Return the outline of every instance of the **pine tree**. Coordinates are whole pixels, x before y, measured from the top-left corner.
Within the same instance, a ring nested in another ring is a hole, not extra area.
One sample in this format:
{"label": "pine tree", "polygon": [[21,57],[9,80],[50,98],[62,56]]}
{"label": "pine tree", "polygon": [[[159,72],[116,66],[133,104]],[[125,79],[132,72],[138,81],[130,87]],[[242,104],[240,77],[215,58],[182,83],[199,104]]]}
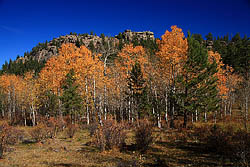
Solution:
{"label": "pine tree", "polygon": [[82,100],[82,99],[78,92],[77,93],[78,85],[75,83],[76,79],[74,78],[75,72],[74,74],[74,70],[70,70],[70,71],[66,76],[66,78],[64,83],[62,86],[63,91],[63,95],[60,98],[62,101],[65,113],[65,114],[69,114],[71,115],[72,123],[77,113],[81,110],[82,106],[81,104]]}
{"label": "pine tree", "polygon": [[202,44],[204,40],[205,39],[203,39],[201,34],[193,34],[193,38],[198,41],[198,42]]}
{"label": "pine tree", "polygon": [[143,75],[140,64],[137,62],[133,65],[132,69],[128,78],[128,82],[129,94],[130,98],[134,100],[131,101],[134,103],[135,109],[138,113],[138,116],[140,119],[141,113],[142,115],[141,110],[143,110],[144,107],[145,109],[145,101],[143,101],[143,99],[145,100],[146,91],[145,86],[145,81],[143,77]]}
{"label": "pine tree", "polygon": [[183,75],[179,77],[179,82],[183,90],[179,94],[180,100],[181,98],[180,106],[183,113],[184,118],[183,127],[187,127],[187,119],[189,114],[197,110],[205,112],[205,113],[216,110],[218,105],[216,104],[219,102],[217,98],[216,80],[218,80],[213,76],[216,72],[217,65],[214,60],[213,63],[209,63],[207,49],[204,47],[189,34],[188,39],[189,48],[188,49],[188,55],[186,63],[184,67],[185,71]]}
{"label": "pine tree", "polygon": [[91,53],[94,53],[96,49],[94,45],[93,41],[90,41],[89,46],[88,44],[88,48],[93,52]]}
{"label": "pine tree", "polygon": [[206,38],[206,40],[211,41],[213,41],[213,36],[211,32],[210,32],[205,36]]}

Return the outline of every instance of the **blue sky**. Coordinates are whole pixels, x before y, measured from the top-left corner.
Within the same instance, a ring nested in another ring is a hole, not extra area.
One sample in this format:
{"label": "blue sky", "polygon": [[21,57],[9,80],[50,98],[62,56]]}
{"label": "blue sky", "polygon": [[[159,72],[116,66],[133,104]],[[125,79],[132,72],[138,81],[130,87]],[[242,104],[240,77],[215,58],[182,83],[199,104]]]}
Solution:
{"label": "blue sky", "polygon": [[24,51],[29,51],[40,42],[50,41],[55,37],[73,32],[80,33],[89,33],[92,31],[98,35],[102,33],[106,35],[113,36],[127,29],[134,31],[144,31],[149,30],[154,32],[156,37],[160,37],[165,31],[170,29],[171,25],[176,25],[185,31],[185,35],[189,29],[193,33],[199,33],[204,36],[210,32],[216,36],[220,36],[228,34],[233,35],[239,32],[243,35],[250,35],[250,0],[180,0],[176,1],[162,0],[0,0],[0,66],[6,61],[10,59],[15,59],[17,55],[23,56]]}

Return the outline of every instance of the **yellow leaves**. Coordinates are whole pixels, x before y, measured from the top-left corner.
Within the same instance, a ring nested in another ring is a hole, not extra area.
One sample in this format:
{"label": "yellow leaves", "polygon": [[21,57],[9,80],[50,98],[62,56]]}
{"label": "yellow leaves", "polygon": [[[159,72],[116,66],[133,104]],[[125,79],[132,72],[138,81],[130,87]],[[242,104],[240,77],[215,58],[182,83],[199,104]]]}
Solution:
{"label": "yellow leaves", "polygon": [[219,96],[224,97],[222,98],[226,98],[227,93],[229,89],[228,88],[226,84],[227,80],[226,75],[226,70],[223,69],[224,65],[221,60],[221,57],[219,53],[215,52],[215,53],[212,51],[208,51],[208,59],[210,63],[213,63],[215,61],[217,65],[217,73],[215,73],[215,76],[218,78],[217,83],[217,88],[219,91]]}
{"label": "yellow leaves", "polygon": [[184,34],[181,29],[176,26],[171,26],[172,31],[170,32],[167,30],[163,36],[162,34],[162,39],[157,41],[158,46],[159,50],[156,54],[159,59],[159,63],[158,67],[160,71],[159,72],[163,75],[166,80],[170,80],[170,78],[174,79],[174,75],[175,76],[179,73],[183,72],[183,66],[187,59],[188,45],[187,38],[186,40]]}
{"label": "yellow leaves", "polygon": [[35,80],[34,77],[34,73],[32,72],[28,72],[23,77],[10,74],[5,74],[1,76],[0,77],[0,86],[2,89],[4,94],[8,97],[12,96],[12,98],[15,98],[17,103],[23,106],[21,107],[24,108],[27,106],[30,106],[32,103],[35,108],[35,104],[37,100],[37,94],[39,90],[37,86],[36,78]]}
{"label": "yellow leaves", "polygon": [[176,26],[171,26],[172,32],[170,32],[167,30],[164,35],[161,36],[162,40],[160,41],[158,41],[159,51],[157,54],[161,59],[164,63],[169,63],[175,65],[179,64],[181,61],[185,61],[187,57],[187,51],[188,47],[187,38],[186,40],[184,34],[182,31],[182,29],[181,29]]}
{"label": "yellow leaves", "polygon": [[62,92],[61,86],[68,72],[73,69],[75,73],[76,82],[79,84],[82,91],[85,90],[85,77],[92,81],[95,78],[96,81],[100,81],[95,83],[102,83],[101,81],[104,78],[103,73],[103,64],[98,57],[101,55],[92,55],[91,51],[89,51],[84,45],[79,48],[72,44],[63,44],[59,51],[59,55],[48,60],[45,66],[40,73],[39,81],[41,85],[46,87],[46,90],[52,90],[56,94],[61,94]]}
{"label": "yellow leaves", "polygon": [[217,66],[217,70],[221,72],[223,69],[224,65],[221,58],[220,54],[217,52],[214,53],[213,51],[208,51],[208,59],[211,64],[214,60],[216,62]]}
{"label": "yellow leaves", "polygon": [[0,77],[0,85],[3,89],[4,92],[7,93],[11,91],[13,90],[11,89],[16,89],[14,90],[18,91],[22,89],[22,77],[11,74],[5,74],[1,76]]}
{"label": "yellow leaves", "polygon": [[223,98],[227,98],[229,97],[229,93],[234,90],[236,86],[240,81],[240,77],[236,74],[233,73],[233,68],[228,66],[228,65],[225,66],[222,61],[221,58],[220,54],[216,52],[215,53],[212,51],[208,51],[208,58],[210,63],[213,63],[211,62],[215,61],[217,65],[217,72],[215,75],[218,79],[217,84],[217,88],[219,91],[219,96],[221,96]]}
{"label": "yellow leaves", "polygon": [[123,49],[118,54],[118,60],[115,61],[116,66],[118,71],[120,71],[124,74],[123,75],[127,76],[130,71],[132,70],[132,66],[137,62],[141,65],[142,73],[145,74],[145,69],[148,63],[148,60],[146,56],[147,56],[145,50],[142,46],[139,46],[133,47],[133,45],[131,44],[127,45],[125,45]]}
{"label": "yellow leaves", "polygon": [[127,80],[128,76],[132,69],[133,65],[135,65],[136,62],[140,64],[141,68],[144,78],[146,78],[148,77],[147,72],[148,74],[148,66],[149,64],[147,55],[145,50],[142,46],[138,46],[134,47],[132,44],[128,44],[123,47],[123,49],[118,53],[118,57],[115,61],[115,67],[111,67],[111,71],[113,71],[112,78],[110,85],[116,85],[112,87],[112,90],[116,92],[115,94],[117,95],[123,91],[127,88]]}

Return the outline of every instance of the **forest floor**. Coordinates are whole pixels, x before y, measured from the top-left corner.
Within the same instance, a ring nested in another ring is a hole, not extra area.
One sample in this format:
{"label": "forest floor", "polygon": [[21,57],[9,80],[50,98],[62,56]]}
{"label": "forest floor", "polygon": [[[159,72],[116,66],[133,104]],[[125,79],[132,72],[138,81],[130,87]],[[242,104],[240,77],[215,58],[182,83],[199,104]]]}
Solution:
{"label": "forest floor", "polygon": [[[150,146],[148,151],[144,155],[135,150],[135,146],[132,132],[129,132],[129,136],[126,142],[126,147],[123,151],[115,150],[102,152],[91,144],[91,139],[88,129],[84,130],[79,130],[73,138],[66,138],[63,132],[58,134],[56,138],[52,139],[47,139],[46,141],[37,143],[23,143],[8,147],[7,151],[4,154],[4,158],[0,160],[0,167],[83,167],[87,166],[112,167],[126,167],[130,166],[133,167],[137,166],[154,167],[160,166],[171,167],[179,167],[194,166],[198,167],[225,166],[233,166],[230,162],[212,153],[204,148],[202,144],[194,141],[182,141],[179,132],[176,130],[154,130],[154,143]],[[173,136],[174,132],[179,138],[174,137],[171,141],[168,136]]]}

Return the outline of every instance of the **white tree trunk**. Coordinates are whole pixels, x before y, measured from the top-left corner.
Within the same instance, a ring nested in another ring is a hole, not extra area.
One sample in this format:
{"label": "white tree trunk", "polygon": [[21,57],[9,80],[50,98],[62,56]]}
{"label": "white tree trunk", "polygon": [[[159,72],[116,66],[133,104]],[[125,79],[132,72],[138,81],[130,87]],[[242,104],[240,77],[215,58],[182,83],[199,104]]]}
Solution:
{"label": "white tree trunk", "polygon": [[196,108],[195,113],[195,122],[199,121],[198,120],[198,112]]}
{"label": "white tree trunk", "polygon": [[161,116],[159,111],[157,114],[157,122],[158,128],[161,128]]}
{"label": "white tree trunk", "polygon": [[166,89],[165,102],[165,106],[166,104],[165,109],[165,117],[166,123],[168,126],[168,98],[167,91]]}
{"label": "white tree trunk", "polygon": [[89,106],[88,102],[89,104],[88,97],[88,85],[87,78],[85,78],[85,84],[86,98],[86,107],[87,119],[87,123],[89,126],[90,123],[90,119],[89,110]]}
{"label": "white tree trunk", "polygon": [[204,117],[205,122],[207,122],[207,112],[205,110]]}
{"label": "white tree trunk", "polygon": [[34,108],[33,101],[31,106],[32,118],[32,125],[35,126],[36,124],[36,117]]}
{"label": "white tree trunk", "polygon": [[11,114],[12,116],[11,111],[11,106],[12,108],[11,101],[11,94],[9,90],[8,92],[8,102],[9,106],[8,111],[8,119],[11,120]]}

